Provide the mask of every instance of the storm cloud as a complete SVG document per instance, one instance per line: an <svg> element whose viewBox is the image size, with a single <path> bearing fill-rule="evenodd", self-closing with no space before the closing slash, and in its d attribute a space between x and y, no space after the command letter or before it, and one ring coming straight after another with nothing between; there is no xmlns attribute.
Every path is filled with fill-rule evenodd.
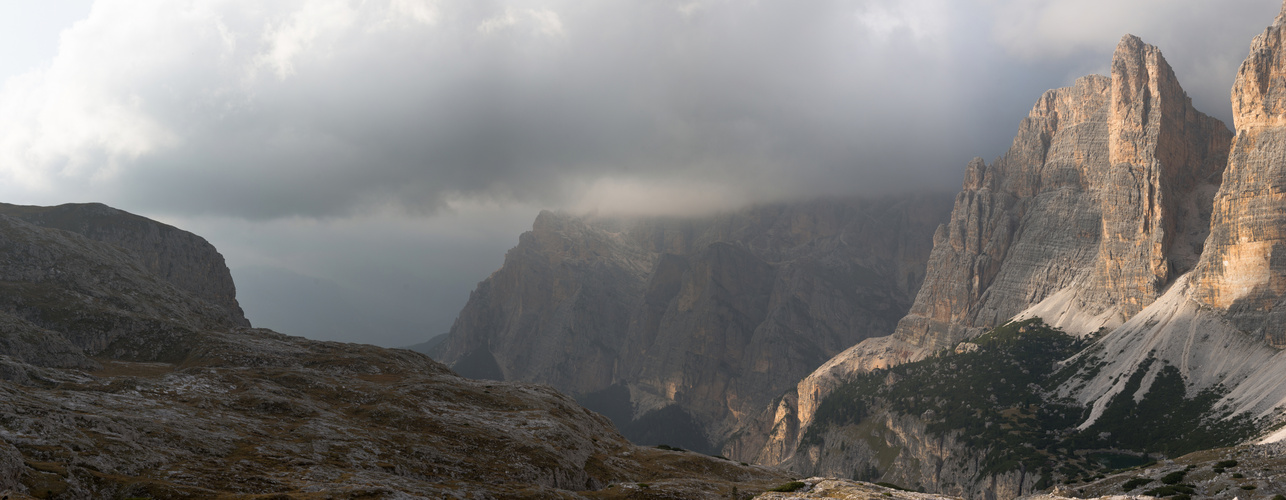
<svg viewBox="0 0 1286 500"><path fill-rule="evenodd" d="M1281 9L1276 0L1034 0L674 1L192 0L96 0L84 19L64 29L52 59L6 79L0 89L0 194L9 202L44 204L98 200L204 234L228 256L252 321L276 314L266 325L305 336L323 327L289 323L286 304L355 303L378 334L362 334L366 341L397 345L445 330L473 284L495 267L520 228L542 208L625 213L696 213L734 208L749 203L816 196L956 189L968 159L1001 155L1020 121L1041 93L1089 73L1105 73L1117 39L1130 32L1161 48L1200 110L1229 121L1228 89L1251 40ZM302 293L328 287L337 291L306 300ZM316 306L312 314L339 314L339 307ZM423 278L416 286L399 282L408 276Z"/></svg>

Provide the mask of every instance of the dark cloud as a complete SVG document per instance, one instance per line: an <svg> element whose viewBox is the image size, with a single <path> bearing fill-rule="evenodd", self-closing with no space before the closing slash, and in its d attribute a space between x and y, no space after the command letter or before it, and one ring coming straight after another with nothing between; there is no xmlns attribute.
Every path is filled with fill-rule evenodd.
<svg viewBox="0 0 1286 500"><path fill-rule="evenodd" d="M188 2L98 0L90 17L64 33L58 56L42 69L8 81L0 92L0 191L11 201L48 204L90 199L187 224L225 249L250 302L286 304L289 290L313 289L307 302L359 303L389 319L388 330L440 332L450 324L447 312L413 320L416 300L454 307L515 240L519 224L543 207L667 213L721 209L756 201L822 195L956 188L968 159L1002 154L1022 117L1042 92L1092 72L1106 72L1115 43L1127 31L1161 47L1200 109L1228 120L1228 89L1251 40L1281 8L1275 0L1085 0L645 1L641 2L349 0ZM484 238L466 238L450 252L428 241L412 241L371 265L362 263L371 250L349 240L353 224L455 239L464 224L487 224L459 207L497 206L506 220ZM429 298L428 288L404 289L397 277L420 268L449 269L431 281L455 299ZM268 255L307 255L288 239L267 236L291 227L316 247L334 247L331 258L293 261ZM317 295L309 282L333 283L336 293ZM491 255L476 265L452 266L467 255ZM432 229L387 221L432 220Z"/></svg>

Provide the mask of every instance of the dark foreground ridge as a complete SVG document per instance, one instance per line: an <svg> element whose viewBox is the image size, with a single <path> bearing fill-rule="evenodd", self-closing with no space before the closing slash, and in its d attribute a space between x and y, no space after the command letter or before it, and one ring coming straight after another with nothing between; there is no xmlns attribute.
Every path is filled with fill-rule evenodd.
<svg viewBox="0 0 1286 500"><path fill-rule="evenodd" d="M466 380L421 353L362 345L314 341L241 326L241 320L201 293L218 285L159 274L135 248L119 242L148 240L127 234L130 226L96 227L106 219L88 217L50 228L0 213L0 445L0 492L12 498L255 498L407 498L719 498L761 491L784 480L776 471L694 453L636 447L624 439L607 420L546 386ZM159 241L198 241L196 236L179 231ZM116 233L115 244L84 235ZM56 209L21 208L29 213L59 213ZM162 245L152 257L174 254Z"/></svg>

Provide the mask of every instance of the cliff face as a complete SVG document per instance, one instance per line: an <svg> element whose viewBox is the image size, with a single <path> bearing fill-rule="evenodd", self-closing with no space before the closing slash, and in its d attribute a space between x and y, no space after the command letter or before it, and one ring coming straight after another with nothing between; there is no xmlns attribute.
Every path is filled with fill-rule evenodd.
<svg viewBox="0 0 1286 500"><path fill-rule="evenodd" d="M232 328L240 324L226 309L195 297L165 279L149 272L135 255L115 245L97 241L72 232L34 225L12 216L0 215L0 353L43 366L93 366L86 356L102 354L141 360L153 360L182 355L182 339L203 330Z"/></svg>
<svg viewBox="0 0 1286 500"><path fill-rule="evenodd" d="M202 237L152 220L97 203L84 204L68 204L51 207L24 206L0 204L0 214L8 215L38 226L72 232L93 240L114 245L137 259L145 270L193 296L225 310L228 321L239 326L250 326L236 299L235 285L222 255Z"/></svg>
<svg viewBox="0 0 1286 500"><path fill-rule="evenodd" d="M822 398L852 374L919 359L1015 318L1041 317L1052 325L1080 335L1118 326L1154 301L1176 277L1195 266L1209 227L1212 198L1220 181L1231 133L1217 120L1195 110L1159 50L1127 35L1115 50L1111 77L1087 76L1071 87L1046 92L1024 119L1009 151L989 166L977 159L969 164L949 222L936 232L924 283L910 311L891 336L864 341L832 359L802 381L791 398L798 407L774 412L788 420L775 422L773 439L755 458L771 464L787 458Z"/></svg>
<svg viewBox="0 0 1286 500"><path fill-rule="evenodd" d="M927 351L945 348L1032 308L1053 324L1081 333L1119 324L1152 302L1173 278L1194 266L1209 225L1211 197L1219 185L1231 134L1219 121L1195 110L1159 51L1129 35L1116 48L1110 78L1091 76L1079 79L1073 87L1046 92L1022 124L1010 150L989 167L977 160L970 164L952 216L932 254L924 287L907 317L899 325L894 337Z"/></svg>
<svg viewBox="0 0 1286 500"><path fill-rule="evenodd" d="M1286 297L1286 190L1286 89L1282 79L1286 74L1286 49L1280 15L1275 24L1254 39L1249 56L1240 67L1231 94L1236 132L1223 185L1215 199L1212 234L1194 279L1193 297L1201 303L1218 309L1240 329L1260 337L1273 346L1286 347L1286 307L1281 306Z"/></svg>
<svg viewBox="0 0 1286 500"><path fill-rule="evenodd" d="M1240 68L1231 93L1236 131L1222 184L1214 198L1210 232L1197 266L1173 285L1165 295L1101 341L1099 351L1082 354L1099 365L1084 384L1061 387L1059 395L1072 396L1093 409L1085 427L1100 417L1111 399L1127 389L1124 379L1147 359L1158 360L1147 373L1139 393L1145 392L1162 364L1176 367L1189 385L1189 394L1210 390L1220 393L1219 407L1228 412L1278 422L1286 405L1286 388L1280 383L1286 372L1286 310L1286 259L1286 195L1281 194L1286 181L1286 47L1283 42L1285 8L1272 25L1253 40L1249 55Z"/></svg>
<svg viewBox="0 0 1286 500"><path fill-rule="evenodd" d="M702 443L686 443L694 447L716 445L751 415L826 359L861 339L890 332L905 312L921 280L933 229L947 212L947 197L922 196L880 200L836 200L761 207L726 215L695 219L660 218L617 220L543 213L507 257L503 267L478 286L436 355L465 373L479 360L493 359L505 379L546 383L588 401L603 401L607 394L619 394L610 405L594 408L615 417L623 428L653 412L678 407L691 418ZM641 425L672 426L670 421Z"/></svg>

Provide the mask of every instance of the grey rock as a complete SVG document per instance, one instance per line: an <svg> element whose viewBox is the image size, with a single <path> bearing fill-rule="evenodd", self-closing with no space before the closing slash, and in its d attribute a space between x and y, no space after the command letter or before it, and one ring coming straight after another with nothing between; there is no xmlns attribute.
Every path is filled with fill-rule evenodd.
<svg viewBox="0 0 1286 500"><path fill-rule="evenodd" d="M97 203L67 204L51 207L27 206L0 204L0 214L8 215L39 226L73 232L93 240L115 245L136 258L148 272L162 278L193 296L225 309L229 322L238 326L250 326L236 299L235 284L221 254L202 237L162 223Z"/></svg>

